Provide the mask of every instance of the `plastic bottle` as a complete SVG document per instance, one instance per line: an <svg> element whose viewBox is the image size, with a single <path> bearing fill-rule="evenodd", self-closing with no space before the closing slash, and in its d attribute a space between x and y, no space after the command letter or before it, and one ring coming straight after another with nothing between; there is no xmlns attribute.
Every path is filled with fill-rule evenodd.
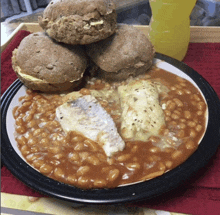
<svg viewBox="0 0 220 215"><path fill-rule="evenodd" d="M187 51L190 38L190 15L195 5L197 0L149 0L152 12L152 15L150 25L149 37L155 48L156 52L164 54L179 60L183 60L184 56L185 56Z"/></svg>

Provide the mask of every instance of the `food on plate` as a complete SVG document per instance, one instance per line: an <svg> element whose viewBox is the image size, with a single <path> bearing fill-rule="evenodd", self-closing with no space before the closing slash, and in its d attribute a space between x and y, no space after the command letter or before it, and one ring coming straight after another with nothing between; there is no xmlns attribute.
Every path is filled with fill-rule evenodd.
<svg viewBox="0 0 220 215"><path fill-rule="evenodd" d="M98 143L104 150L107 156L111 156L115 153L124 149L125 144L118 132L114 122L112 118L93 96L89 95L86 95L74 100L67 102L60 106L56 110L56 114L57 118L60 123L63 130L67 133L73 131L81 134L89 139Z"/></svg>
<svg viewBox="0 0 220 215"><path fill-rule="evenodd" d="M108 37L114 33L116 29L116 18L115 3L111 0L52 0L46 8L43 13L43 17L39 17L39 23L42 28L46 31L49 36L60 42L71 44L87 44L98 41L104 39Z"/></svg>
<svg viewBox="0 0 220 215"><path fill-rule="evenodd" d="M134 77L147 71L152 65L154 54L154 49L151 43L143 32L132 26L126 25L119 25L117 30L115 34L104 40L94 43L87 45L86 48L87 53L98 68L97 75L101 78L103 78L109 81L118 81L125 80L132 75Z"/></svg>
<svg viewBox="0 0 220 215"><path fill-rule="evenodd" d="M149 72L121 82L108 82L90 76L79 90L63 94L46 94L28 90L19 100L20 104L13 109L13 115L15 119L15 138L22 154L28 163L41 173L55 180L85 189L100 188L109 188L136 183L157 177L176 167L185 161L197 148L206 128L207 114L207 105L199 90L189 81L161 69L153 67ZM119 148L112 153L97 141L96 137L99 130L108 131L112 134L117 136L119 142L114 142L114 138L107 138L108 144L120 144ZM132 138L123 135L123 124L130 120L135 122L136 116L141 117L143 113L142 123L135 123L135 128L132 132ZM133 102L140 100L140 110ZM89 128L83 127L87 121ZM110 125L107 129L104 121ZM156 126L152 131L150 125ZM146 139L138 138L143 135ZM148 115L143 111L147 109ZM123 143L117 135L121 136ZM144 122L146 127L141 127ZM92 125L95 126L92 132ZM141 135L136 134L141 131ZM104 146L106 142L104 137Z"/></svg>
<svg viewBox="0 0 220 215"><path fill-rule="evenodd" d="M12 66L18 77L24 84L24 85L33 90L37 90L45 92L58 92L68 90L78 86L82 79L84 73L87 67L87 56L83 48L79 46L69 46L59 43L54 42L53 40L44 33L40 32L36 33L33 33L24 38L21 42L18 48L13 51L12 62Z"/></svg>
<svg viewBox="0 0 220 215"><path fill-rule="evenodd" d="M15 121L15 139L22 154L28 163L41 173L55 180L85 189L100 188L109 188L136 183L157 177L183 163L197 148L206 128L206 121L207 107L203 97L198 89L190 82L171 73L152 66L155 51L150 41L142 32L129 25L118 25L116 31L116 17L115 6L111 0L52 0L44 12L43 17L39 18L39 23L46 33L34 33L24 38L18 48L14 50L12 60L13 68L19 78L28 88L25 95L19 98L19 104L12 110ZM87 44L82 46L77 44Z"/></svg>
<svg viewBox="0 0 220 215"><path fill-rule="evenodd" d="M147 139L152 135L158 135L160 128L165 125L165 116L163 112L162 108L159 103L159 92L156 86L151 81L147 80L142 80L136 81L136 80L131 82L126 85L118 87L118 91L120 96L122 111L121 130L121 134L123 138L133 140L139 140L143 141Z"/></svg>

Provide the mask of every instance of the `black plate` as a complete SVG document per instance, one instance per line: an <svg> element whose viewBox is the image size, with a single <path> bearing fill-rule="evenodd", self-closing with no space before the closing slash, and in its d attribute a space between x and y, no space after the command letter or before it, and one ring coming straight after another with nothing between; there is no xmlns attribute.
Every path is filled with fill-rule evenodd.
<svg viewBox="0 0 220 215"><path fill-rule="evenodd" d="M2 110L2 126L1 130L2 134L2 141L1 145L2 155L2 160L4 164L12 173L15 176L28 186L44 194L64 200L72 201L78 203L94 203L99 204L132 202L145 199L150 199L176 188L182 184L193 175L201 168L204 167L215 153L220 143L220 117L219 113L220 107L220 102L217 95L213 89L204 78L191 68L185 64L176 60L157 53L155 58L159 59L168 63L180 70L194 81L201 91L207 102L209 115L208 118L208 123L206 132L198 148L184 163L172 170L159 177L145 182L141 182L136 184L119 187L112 189L89 190L85 191L78 188L61 183L47 177L41 174L26 163L18 154L13 147L9 139L8 135L6 126L7 122L7 112L10 104L17 92L22 87L22 83L18 80L15 81L2 96L2 102L1 106ZM9 125L13 128L13 124Z"/></svg>

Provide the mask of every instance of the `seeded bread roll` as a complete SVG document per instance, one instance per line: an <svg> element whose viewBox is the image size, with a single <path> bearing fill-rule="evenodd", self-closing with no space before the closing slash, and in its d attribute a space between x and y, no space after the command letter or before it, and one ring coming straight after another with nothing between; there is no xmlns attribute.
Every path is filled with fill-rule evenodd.
<svg viewBox="0 0 220 215"><path fill-rule="evenodd" d="M24 84L24 85L33 90L38 90L44 92L59 92L67 90L76 87L81 81L84 73L87 67L87 58L84 49L80 46L69 46L59 43L55 42L49 37L45 33L39 32L28 35L22 40L18 48L13 51L12 61L12 65L14 70L18 77Z"/></svg>
<svg viewBox="0 0 220 215"><path fill-rule="evenodd" d="M115 34L110 37L106 39L86 46L87 53L98 68L97 73L98 76L107 80L108 81L121 81L126 79L131 76L134 77L147 71L152 65L154 54L155 52L153 46L144 33L132 26L128 25L119 25L117 30Z"/></svg>
<svg viewBox="0 0 220 215"><path fill-rule="evenodd" d="M114 33L116 29L116 16L115 5L112 0L52 0L46 8L43 13L43 17L39 17L39 23L42 28L46 31L49 36L60 42L71 44L88 44L104 39L108 37Z"/></svg>

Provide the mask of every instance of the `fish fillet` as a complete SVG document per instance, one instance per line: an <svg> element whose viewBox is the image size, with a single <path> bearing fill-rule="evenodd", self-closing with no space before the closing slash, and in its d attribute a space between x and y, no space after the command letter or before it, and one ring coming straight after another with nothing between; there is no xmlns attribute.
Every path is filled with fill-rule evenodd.
<svg viewBox="0 0 220 215"><path fill-rule="evenodd" d="M121 123L121 133L122 137L127 139L134 140L139 140L143 141L147 139L152 135L158 135L159 129L160 131L161 126L165 124L164 116L162 108L159 103L159 93L157 88L151 81L147 80L137 80L131 82L127 85L118 87L118 91L120 98L122 110Z"/></svg>
<svg viewBox="0 0 220 215"><path fill-rule="evenodd" d="M114 122L110 115L106 112L98 102L95 97L90 95L86 95L73 100L67 102L56 108L56 115L63 129L66 133L70 131L75 131L82 134L86 137L96 142L102 146L107 156L112 156L116 152L121 151L125 148L125 143L122 139L118 132Z"/></svg>

